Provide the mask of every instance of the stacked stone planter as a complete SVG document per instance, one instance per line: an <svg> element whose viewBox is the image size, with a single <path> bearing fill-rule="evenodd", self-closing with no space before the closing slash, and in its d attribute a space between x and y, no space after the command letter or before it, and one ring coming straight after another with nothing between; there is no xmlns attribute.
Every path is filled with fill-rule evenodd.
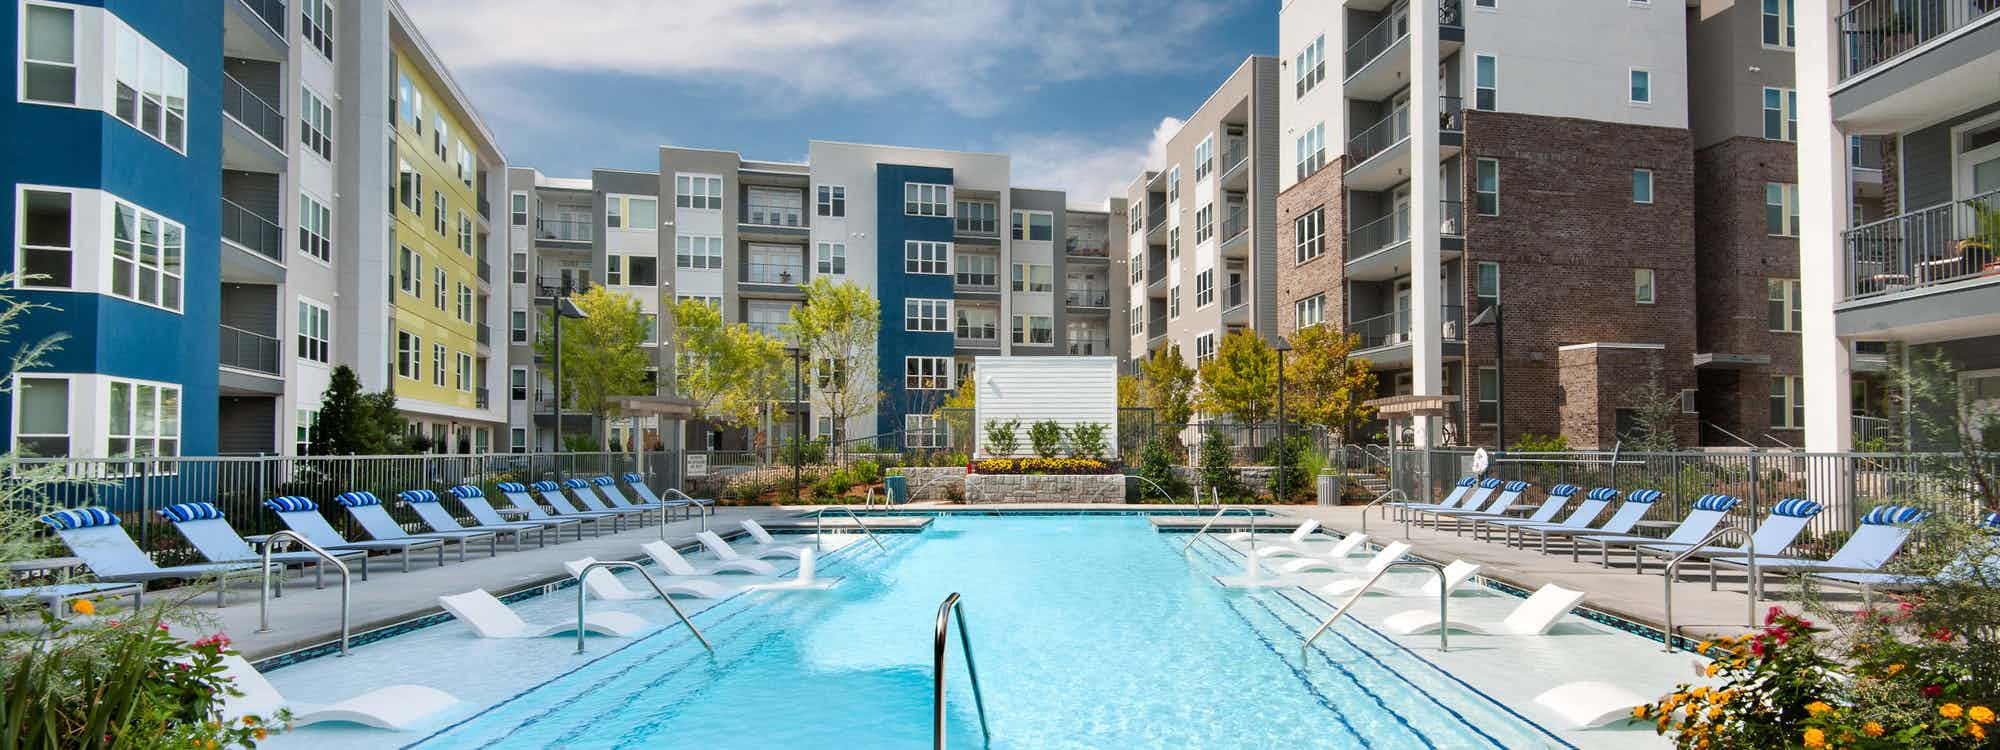
<svg viewBox="0 0 2000 750"><path fill-rule="evenodd" d="M1119 475L1015 475L973 474L966 477L966 500L968 504L989 503L1123 503L1125 496L1125 479Z"/></svg>
<svg viewBox="0 0 2000 750"><path fill-rule="evenodd" d="M914 502L944 502L952 499L952 489L956 488L958 497L967 496L966 485L967 470L964 466L952 467L906 467L898 470L906 477Z"/></svg>

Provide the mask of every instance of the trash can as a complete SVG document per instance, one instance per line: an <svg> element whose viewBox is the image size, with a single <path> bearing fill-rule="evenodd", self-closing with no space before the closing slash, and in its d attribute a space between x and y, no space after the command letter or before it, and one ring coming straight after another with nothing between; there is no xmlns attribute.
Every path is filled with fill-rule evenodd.
<svg viewBox="0 0 2000 750"><path fill-rule="evenodd" d="M1321 506L1334 506L1339 504L1344 491L1345 477L1337 474L1324 473L1317 475L1317 504Z"/></svg>
<svg viewBox="0 0 2000 750"><path fill-rule="evenodd" d="M885 477L885 487L888 497L888 502L893 505L909 503L910 499L908 495L907 477L902 475L893 475Z"/></svg>

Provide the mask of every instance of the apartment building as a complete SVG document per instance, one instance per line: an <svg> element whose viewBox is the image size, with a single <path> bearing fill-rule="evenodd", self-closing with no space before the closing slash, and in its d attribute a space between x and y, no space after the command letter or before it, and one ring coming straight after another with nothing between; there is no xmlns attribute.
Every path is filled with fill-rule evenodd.
<svg viewBox="0 0 2000 750"><path fill-rule="evenodd" d="M1845 450L1877 434L1904 432L1895 426L1907 418L1884 405L1881 372L1890 365L1941 352L1956 370L1960 408L1974 417L1974 437L1990 450L2000 446L2000 436L1984 428L1983 419L2000 412L2000 269L1989 211L2000 189L2000 87L2000 15L1990 3L1806 0L1795 5L1799 166L1800 313L1804 352L1800 402L1788 404L1803 419L1805 447L1815 451Z"/></svg>
<svg viewBox="0 0 2000 750"><path fill-rule="evenodd" d="M1483 0L1292 2L1280 9L1280 129L1288 160L1278 171L1276 307L1280 335L1314 324L1331 323L1361 336L1359 351L1380 373L1382 393L1424 405L1414 416L1394 422L1395 439L1423 444L1510 444L1524 434L1567 435L1572 446L1610 448L1627 432L1647 398L1686 398L1695 384L1696 325L1695 172L1690 161L1687 6L1673 1ZM1682 413L1674 422L1683 445L1695 440L1695 415Z"/></svg>
<svg viewBox="0 0 2000 750"><path fill-rule="evenodd" d="M1110 230L1125 221L1122 200L1101 210L1075 210L1063 192L1014 187L1007 155L812 141L804 163L750 160L733 151L662 146L658 172L594 171L589 179L549 178L530 168L511 169L509 184L510 310L510 446L517 450L554 446L551 362L532 367L535 330L556 293L601 285L637 297L652 320L658 389L671 394L674 356L670 305L700 299L722 309L724 318L781 338L806 284L818 277L852 281L877 293L884 318L876 344L879 370L865 377L885 395L876 409L839 426L814 399L790 404L771 427L777 440L789 439L801 408L812 435L853 439L906 434L912 446L943 445L948 437L930 415L971 372L978 355L1021 354L1123 356L1124 293L1112 280L1124 277L1122 236ZM582 413L569 412L564 434L608 430L615 439L725 449L750 448L748 432L695 423L680 434L654 421L618 419L599 426Z"/></svg>
<svg viewBox="0 0 2000 750"><path fill-rule="evenodd" d="M25 378L14 444L71 455L304 453L332 367L349 364L369 391L393 387L412 428L443 452L487 448L506 412L484 396L499 371L484 333L502 309L490 295L484 254L490 201L486 177L504 162L488 131L402 9L392 0L276 2L225 0L204 9L117 0L97 5L23 0L13 18L23 74L7 115L16 210L6 217L25 233L11 266L47 278L16 282L24 298L61 308L32 316L24 337L63 331L72 337L47 369Z"/></svg>
<svg viewBox="0 0 2000 750"><path fill-rule="evenodd" d="M1129 349L1136 359L1153 350L1175 344L1193 366L1213 356L1222 338L1243 329L1274 336L1280 317L1276 219L1280 173L1280 64L1274 57L1254 56L1247 58L1185 122L1167 144L1165 169L1143 172L1127 188L1128 276L1122 280L1129 292Z"/></svg>

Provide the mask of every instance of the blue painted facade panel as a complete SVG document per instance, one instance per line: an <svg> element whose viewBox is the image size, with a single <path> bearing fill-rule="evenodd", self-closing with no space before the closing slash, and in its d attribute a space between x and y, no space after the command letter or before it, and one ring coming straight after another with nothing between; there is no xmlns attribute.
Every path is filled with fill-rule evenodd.
<svg viewBox="0 0 2000 750"><path fill-rule="evenodd" d="M177 313L105 295L39 291L8 292L18 299L59 308L34 312L0 354L10 354L26 343L57 333L69 336L44 371L100 374L173 383L182 386L182 454L213 455L216 446L217 366L219 359L219 203L221 188L221 79L225 2L186 3L151 0L80 0L73 5L103 7L187 67L189 79L186 154L178 152L101 110L18 103L17 76L5 76L0 88L0 175L8 186L4 210L0 210L0 236L16 237L15 194L20 183L103 190L184 225L183 310ZM6 40L20 40L20 14L14 11L0 20ZM116 64L114 60L78 60L86 75ZM11 446L11 419L0 418L0 445ZM13 272L16 258L12 247L0 255L0 268ZM109 255L110 248L78 246L77 255ZM13 413L11 400L0 393L0 417Z"/></svg>
<svg viewBox="0 0 2000 750"><path fill-rule="evenodd" d="M945 168L887 164L877 164L877 241L876 246L878 291L882 309L882 324L878 341L879 378L885 397L878 410L878 434L887 435L901 429L904 413L934 410L948 394L934 391L909 391L904 388L905 358L909 356L952 356L953 333L909 332L904 330L904 304L910 298L952 299L954 295L953 276L906 273L904 244L911 240L951 243L953 238L952 220L947 217L910 216L905 213L904 186L909 183L953 185L953 170Z"/></svg>

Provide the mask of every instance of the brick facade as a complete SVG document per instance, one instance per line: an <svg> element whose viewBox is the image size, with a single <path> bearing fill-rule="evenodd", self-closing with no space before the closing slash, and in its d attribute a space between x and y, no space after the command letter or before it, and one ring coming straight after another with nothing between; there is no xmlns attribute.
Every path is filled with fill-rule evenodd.
<svg viewBox="0 0 2000 750"><path fill-rule="evenodd" d="M1695 230L1700 301L1697 340L1700 353L1769 358L1769 364L1704 366L1698 374L1697 406L1701 420L1715 427L1702 429L1702 444L1741 447L1743 439L1768 448L1802 444L1802 430L1772 428L1769 397L1772 377L1802 374L1801 333L1770 330L1769 279L1799 279L1799 244L1796 237L1772 236L1767 227L1765 190L1768 183L1797 183L1796 146L1791 143L1739 136L1710 146L1694 154L1697 193Z"/></svg>
<svg viewBox="0 0 2000 750"><path fill-rule="evenodd" d="M1296 302L1320 293L1326 294L1325 321L1335 325L1345 325L1347 309L1344 278L1346 211L1342 179L1346 162L1344 156L1333 160L1327 166L1278 195L1276 208L1277 214L1277 314L1279 335L1288 337L1297 331ZM1297 262L1295 219L1314 210L1323 210L1324 251L1319 257L1302 263Z"/></svg>

